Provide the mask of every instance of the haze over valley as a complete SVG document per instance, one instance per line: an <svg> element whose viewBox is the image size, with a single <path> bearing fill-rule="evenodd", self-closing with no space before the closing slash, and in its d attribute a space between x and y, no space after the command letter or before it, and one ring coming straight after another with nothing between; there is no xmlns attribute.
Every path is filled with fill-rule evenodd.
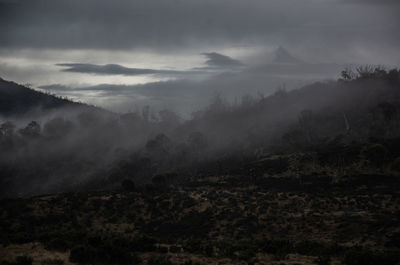
<svg viewBox="0 0 400 265"><path fill-rule="evenodd" d="M127 264L166 265L237 264L296 264L397 265L400 261L400 66L399 2L394 0L303 0L252 0L94 1L0 0L0 265Z"/></svg>

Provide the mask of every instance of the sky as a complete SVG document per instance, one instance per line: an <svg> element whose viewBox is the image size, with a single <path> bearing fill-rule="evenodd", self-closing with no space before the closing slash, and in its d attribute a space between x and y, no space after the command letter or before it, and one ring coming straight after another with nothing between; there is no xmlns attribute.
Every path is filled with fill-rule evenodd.
<svg viewBox="0 0 400 265"><path fill-rule="evenodd" d="M156 109L169 108L185 116L205 106L218 93L230 100L237 99L246 94L255 95L268 95L280 88L292 89L317 80L335 79L342 68L349 65L367 64L400 67L400 1L396 0L145 0L0 0L0 77L76 100L104 107L117 112L133 111L148 104Z"/></svg>

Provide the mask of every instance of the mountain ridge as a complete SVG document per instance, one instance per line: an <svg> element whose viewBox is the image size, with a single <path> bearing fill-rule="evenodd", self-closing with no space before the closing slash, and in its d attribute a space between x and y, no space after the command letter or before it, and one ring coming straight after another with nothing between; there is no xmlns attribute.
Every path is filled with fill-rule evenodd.
<svg viewBox="0 0 400 265"><path fill-rule="evenodd" d="M33 89L16 83L11 81L8 81L0 77L0 115L8 116L9 115L24 115L35 109L41 109L45 111L55 110L61 108L81 108L85 110L103 110L100 108L79 102L75 102L69 99L60 97L42 92Z"/></svg>

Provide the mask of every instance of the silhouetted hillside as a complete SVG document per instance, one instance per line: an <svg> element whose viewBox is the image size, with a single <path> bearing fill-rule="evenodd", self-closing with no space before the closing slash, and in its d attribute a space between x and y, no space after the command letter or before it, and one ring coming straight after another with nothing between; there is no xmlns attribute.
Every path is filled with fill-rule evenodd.
<svg viewBox="0 0 400 265"><path fill-rule="evenodd" d="M7 81L0 78L0 115L6 116L9 115L19 115L24 114L34 109L47 110L53 110L59 108L69 107L92 108L85 104L77 103L67 99L57 97L53 95L43 93L13 82Z"/></svg>

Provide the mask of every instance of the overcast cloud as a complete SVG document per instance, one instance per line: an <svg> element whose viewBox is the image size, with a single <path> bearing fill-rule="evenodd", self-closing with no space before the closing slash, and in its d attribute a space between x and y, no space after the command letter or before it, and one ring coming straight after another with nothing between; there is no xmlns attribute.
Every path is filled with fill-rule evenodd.
<svg viewBox="0 0 400 265"><path fill-rule="evenodd" d="M185 98L173 93L174 89L164 84L173 84L183 89L183 83L191 87L185 91L213 91L218 83L221 87L240 83L242 90L235 85L230 96L257 90L263 85L269 92L276 88L277 80L288 85L294 80L299 80L301 74L304 78L300 82L334 77L340 67L350 64L383 64L393 66L400 66L400 5L398 0L193 0L84 0L0 0L0 76L22 83L31 83L37 87L54 85L69 88L95 87L100 85L121 88L112 90L115 97L121 92L125 97L129 92L141 98L174 99ZM111 100L102 92L89 94L80 89L79 95L84 99L96 97L99 103L107 105L111 102L118 105L118 100ZM151 95L146 94L143 89L136 89L145 84L152 87ZM63 89L64 94L72 89ZM202 86L193 85L200 82Z"/></svg>
<svg viewBox="0 0 400 265"><path fill-rule="evenodd" d="M398 1L390 0L337 0L305 0L300 2L296 0L218 0L168 0L134 1L122 0L111 1L105 0L61 0L57 1L43 0L20 0L1 4L1 17L2 47L72 48L95 48L118 49L144 48L159 49L179 49L186 48L190 45L201 46L221 43L240 44L258 41L270 42L301 41L295 45L318 40L325 46L329 41L333 45L344 47L349 43L385 41L392 45L399 44L398 17ZM380 3L380 7L370 5L369 3ZM358 5L348 5L353 2Z"/></svg>
<svg viewBox="0 0 400 265"><path fill-rule="evenodd" d="M132 68L126 67L116 64L99 65L78 63L61 63L55 65L67 68L61 70L67 72L85 73L103 75L133 75L131 76L140 75L178 75L202 73L197 71L184 71L166 70L154 69Z"/></svg>

